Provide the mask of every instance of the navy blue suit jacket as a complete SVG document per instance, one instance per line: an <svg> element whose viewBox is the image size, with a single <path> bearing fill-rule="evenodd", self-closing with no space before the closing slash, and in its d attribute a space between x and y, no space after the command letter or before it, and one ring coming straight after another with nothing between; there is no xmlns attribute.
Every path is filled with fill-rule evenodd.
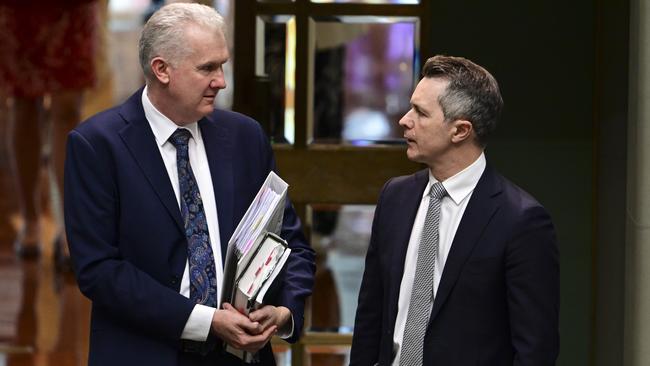
<svg viewBox="0 0 650 366"><path fill-rule="evenodd" d="M543 207L530 196L487 166L471 197L454 238L441 278L424 341L424 365L485 366L511 366L554 365L559 351L558 319L559 307L559 272L557 243L551 219ZM354 366L391 365L394 351L392 345L405 257L413 224L422 195L428 181L428 170L423 170L413 175L394 178L388 181L382 190L376 210L356 317L350 364Z"/></svg>
<svg viewBox="0 0 650 366"><path fill-rule="evenodd" d="M195 304L178 293L187 257L187 244L178 204L152 131L145 117L141 101L142 88L121 105L92 117L69 133L65 171L65 219L72 260L80 289L92 302L89 365L177 365L180 347L180 335ZM267 175L275 167L272 149L258 122L240 114L218 110L199 121L211 173L217 207L223 258L230 237ZM301 232L299 220L287 199L282 234L292 249L280 284L272 297L272 304L286 306L293 314L295 329L290 341L296 341L302 329L305 298L312 292L315 255ZM211 356L213 365L238 364L233 359L219 350ZM260 353L264 364L275 364L268 344Z"/></svg>

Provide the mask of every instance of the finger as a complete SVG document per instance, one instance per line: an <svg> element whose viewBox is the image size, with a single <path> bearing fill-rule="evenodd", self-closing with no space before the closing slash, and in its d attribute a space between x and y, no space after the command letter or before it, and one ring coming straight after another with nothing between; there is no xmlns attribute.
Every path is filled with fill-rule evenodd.
<svg viewBox="0 0 650 366"><path fill-rule="evenodd" d="M248 318L245 317L239 313L224 309L220 310L217 310L218 317L212 326L217 336L226 341L231 341L235 338L246 334L239 324L241 322L249 322Z"/></svg>
<svg viewBox="0 0 650 366"><path fill-rule="evenodd" d="M249 314L249 319L252 321L262 322L262 321L270 316L270 314L266 307L259 309Z"/></svg>
<svg viewBox="0 0 650 366"><path fill-rule="evenodd" d="M242 315L244 314L236 308L230 304L228 303L224 303L223 308L223 309L231 312L235 312Z"/></svg>
<svg viewBox="0 0 650 366"><path fill-rule="evenodd" d="M265 330L266 330L272 326L277 326L274 321L273 318L268 318L264 320L264 321L260 323L262 328Z"/></svg>
<svg viewBox="0 0 650 366"><path fill-rule="evenodd" d="M242 316L242 319L239 320L237 324L240 328L249 334L254 335L258 335L263 332L264 329L262 325L258 322L253 322L251 321L247 318Z"/></svg>
<svg viewBox="0 0 650 366"><path fill-rule="evenodd" d="M241 324L250 323L250 321L247 316L244 315L240 313L230 306L229 308L221 310L219 310L223 315L227 321L236 325L236 326L240 326Z"/></svg>
<svg viewBox="0 0 650 366"><path fill-rule="evenodd" d="M254 336L250 336L247 340L246 344L243 344L243 349L249 352L256 352L263 348L266 344L277 331L277 326L272 326L266 330L261 334Z"/></svg>
<svg viewBox="0 0 650 366"><path fill-rule="evenodd" d="M261 334L258 335L254 337L254 342L261 344L260 347L267 343L277 331L277 326L273 325L267 329Z"/></svg>
<svg viewBox="0 0 650 366"><path fill-rule="evenodd" d="M258 313L258 315L252 318L248 317L253 321L259 323L262 330L266 330L271 326L275 324L274 318L272 316L260 315Z"/></svg>

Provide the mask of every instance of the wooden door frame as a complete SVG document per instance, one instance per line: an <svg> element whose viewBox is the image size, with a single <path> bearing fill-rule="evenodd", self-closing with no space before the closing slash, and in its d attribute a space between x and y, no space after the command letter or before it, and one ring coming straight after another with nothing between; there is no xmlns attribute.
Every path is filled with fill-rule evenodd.
<svg viewBox="0 0 650 366"><path fill-rule="evenodd" d="M235 55L234 76L234 98L233 109L252 116L256 116L256 107L259 103L258 97L252 98L260 89L255 76L255 35L256 17L260 15L294 15L296 23L295 131L295 143L291 145L274 144L273 148L280 174L290 185L289 194L300 217L307 236L310 232L309 220L305 220L309 204L375 204L381 188L390 177L411 173L423 167L406 159L405 145L379 145L364 147L310 143L308 123L311 93L309 88L311 63L309 46L310 28L309 21L313 16L320 17L335 15L363 16L419 17L419 55L428 55L430 51L430 26L427 18L431 11L430 1L422 0L420 4L333 4L313 3L307 0L280 3L251 0L236 1L235 12L235 29L248 31L235 31L234 38ZM308 346L350 346L352 339L351 334L306 331L300 341L291 346L293 366L303 365ZM306 306L305 329L311 324L311 306Z"/></svg>

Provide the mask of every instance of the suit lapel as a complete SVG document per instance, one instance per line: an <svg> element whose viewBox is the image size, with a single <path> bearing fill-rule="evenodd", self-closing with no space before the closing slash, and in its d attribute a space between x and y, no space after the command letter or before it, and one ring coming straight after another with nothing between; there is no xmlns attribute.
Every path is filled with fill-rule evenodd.
<svg viewBox="0 0 650 366"><path fill-rule="evenodd" d="M199 125L201 132L209 164L213 185L215 200L217 207L222 256L222 261L225 260L229 238L234 230L233 222L234 218L233 198L235 194L232 150L231 140L228 135L227 130L220 126L217 121L211 120L209 116L199 121Z"/></svg>
<svg viewBox="0 0 650 366"><path fill-rule="evenodd" d="M129 98L121 107L119 113L128 123L119 133L122 139L146 177L155 192L166 208L168 212L173 219L180 231L184 233L184 228L175 195L152 131L146 119L141 101L142 88Z"/></svg>
<svg viewBox="0 0 650 366"><path fill-rule="evenodd" d="M434 302L429 324L436 316L452 290L465 263L483 234L484 230L499 207L497 197L502 190L493 170L488 165L474 190L467 206L455 235L444 269L437 293Z"/></svg>

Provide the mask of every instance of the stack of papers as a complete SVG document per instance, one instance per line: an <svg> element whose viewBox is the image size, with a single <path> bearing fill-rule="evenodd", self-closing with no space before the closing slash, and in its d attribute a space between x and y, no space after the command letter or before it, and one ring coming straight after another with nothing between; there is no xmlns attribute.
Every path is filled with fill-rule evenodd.
<svg viewBox="0 0 650 366"><path fill-rule="evenodd" d="M221 303L228 302L241 312L247 314L252 310L261 306L264 302L264 296L281 271L291 251L286 241L279 237L281 230L288 184L272 171L265 181L229 240L225 263ZM256 355L235 349L228 345L226 350L247 362L252 362L256 359Z"/></svg>
<svg viewBox="0 0 650 366"><path fill-rule="evenodd" d="M263 224L268 222L273 212L273 208L277 206L279 202L284 196L275 192L269 187L262 187L258 196L252 203L243 219L242 230L234 234L233 241L238 253L245 255L249 252L254 242L261 234L264 228Z"/></svg>
<svg viewBox="0 0 650 366"><path fill-rule="evenodd" d="M228 247L225 259L224 276L222 286L221 305L225 302L233 304L236 285L250 258L249 253L255 253L254 248L259 244L266 233L273 233L279 236L281 230L288 184L281 179L276 173L270 172L262 186L229 240Z"/></svg>
<svg viewBox="0 0 650 366"><path fill-rule="evenodd" d="M258 307L263 304L264 297L270 286L280 272L291 251L284 240L272 233L267 233L259 245L258 245L254 254L248 256L247 264L237 282L237 290L235 296L234 305L241 313L248 314L250 310Z"/></svg>

